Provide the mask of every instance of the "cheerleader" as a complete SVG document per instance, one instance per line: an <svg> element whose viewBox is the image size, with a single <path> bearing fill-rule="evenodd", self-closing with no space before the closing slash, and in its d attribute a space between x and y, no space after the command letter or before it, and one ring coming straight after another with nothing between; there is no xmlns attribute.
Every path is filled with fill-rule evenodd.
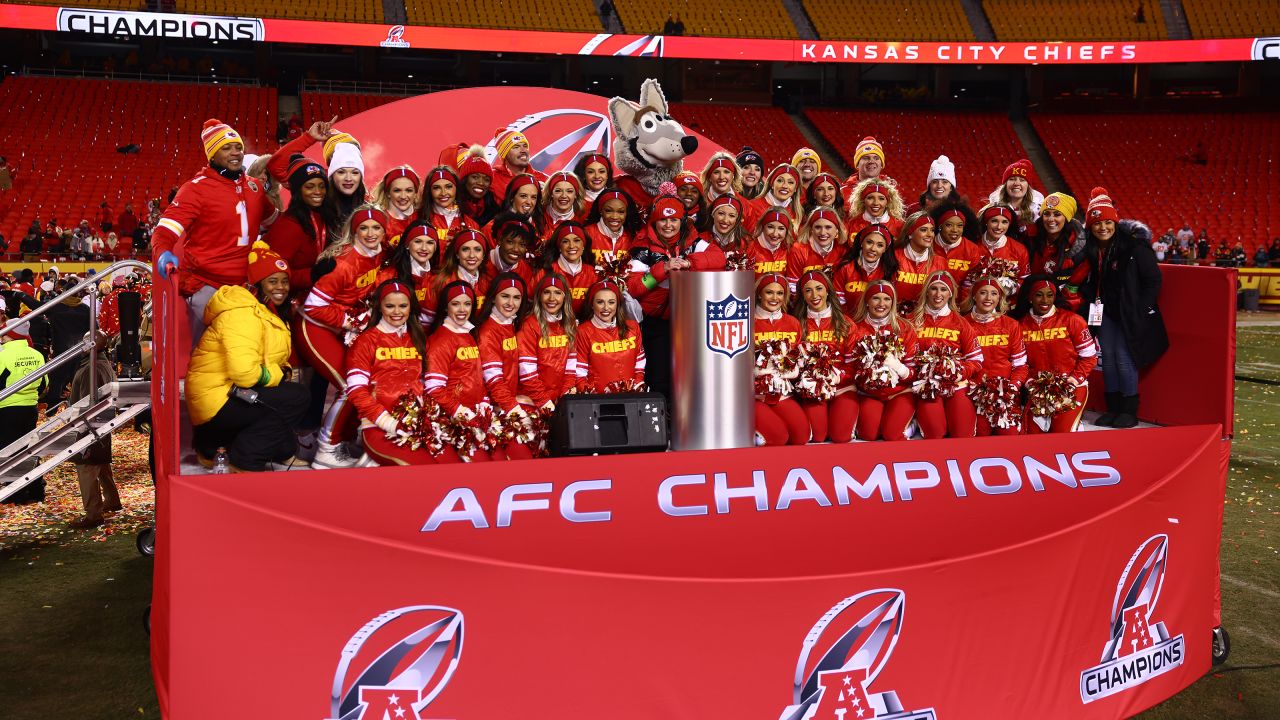
<svg viewBox="0 0 1280 720"><path fill-rule="evenodd" d="M444 286L439 295L435 318L430 328L430 341L427 352L427 374L425 378L425 391L447 414L456 418L469 419L474 416L477 406L487 401L478 345L471 333L475 326L470 321L472 309L476 303L476 293L472 285L464 281L453 281ZM465 461L480 462L492 459L486 451L478 449L461 458Z"/></svg>
<svg viewBox="0 0 1280 720"><path fill-rule="evenodd" d="M979 247L983 257L1004 259L1016 263L1019 283L1029 275L1030 262L1026 247L1017 240L1010 241L1009 232L1015 218L1014 212L1009 206L997 205L987 205L980 213L980 220L983 231Z"/></svg>
<svg viewBox="0 0 1280 720"><path fill-rule="evenodd" d="M318 279L306 298L301 321L294 323L295 342L303 359L325 380L340 392L324 418L318 437L319 447L312 466L320 468L351 467L355 462L340 443L354 417L345 395L346 346L343 335L363 329L362 313L365 299L373 289L382 262L386 215L371 204L357 209L350 218L348 234L325 253L335 258L334 270Z"/></svg>
<svg viewBox="0 0 1280 720"><path fill-rule="evenodd" d="M735 158L735 162L739 169L741 180L741 194L744 199L753 200L764 194L766 188L762 181L765 163L761 155L748 146L743 146Z"/></svg>
<svg viewBox="0 0 1280 720"><path fill-rule="evenodd" d="M606 280L595 283L588 293L588 304L578 325L574 343L576 358L577 392L604 392L612 383L639 384L645 381L646 356L640 328L635 321L628 318L625 306L622 301L622 288L612 281Z"/></svg>
<svg viewBox="0 0 1280 720"><path fill-rule="evenodd" d="M775 207L768 210L757 224L754 240L748 243L746 251L752 263L757 279L764 274L775 273L787 276L788 264L787 260L792 242L791 227L788 217L783 209Z"/></svg>
<svg viewBox="0 0 1280 720"><path fill-rule="evenodd" d="M704 224L706 216L707 202L701 181L696 173L689 171L682 171L674 177L673 182L676 188L676 195L685 208L685 215L689 223L699 231L704 230Z"/></svg>
<svg viewBox="0 0 1280 720"><path fill-rule="evenodd" d="M932 217L927 212L919 211L908 218L902 229L897 248L894 253L899 268L893 277L898 305L908 313L913 310L923 291L926 279L934 272L946 269L947 261L934 252L935 230Z"/></svg>
<svg viewBox="0 0 1280 720"><path fill-rule="evenodd" d="M592 204L586 227L592 249L591 262L598 267L605 263L628 258L630 249L637 234L643 226L643 219L630 196L615 188L604 189Z"/></svg>
<svg viewBox="0 0 1280 720"><path fill-rule="evenodd" d="M325 198L324 213L329 222L329 235L334 236L340 235L348 220L358 207L365 203L368 193L364 180L365 170L359 142L349 134L332 129L324 142L323 153L329 176L329 185Z"/></svg>
<svg viewBox="0 0 1280 720"><path fill-rule="evenodd" d="M915 396L911 391L910 382L912 374L909 363L919 349L914 329L908 321L899 317L897 310L896 292L892 283L886 280L878 280L870 283L859 304L854 320L857 324L859 336L874 334L886 330L902 340L904 350L902 359L891 355L886 364L897 378L895 384L887 388L859 386L859 406L857 427L858 437L863 440L904 440L915 409Z"/></svg>
<svg viewBox="0 0 1280 720"><path fill-rule="evenodd" d="M788 251L786 263L787 275L794 288L802 275L813 270L830 271L845 253L847 239L835 210L827 207L814 209L809 215L801 229L797 240Z"/></svg>
<svg viewBox="0 0 1280 720"><path fill-rule="evenodd" d="M582 225L575 221L569 220L558 225L543 250L540 277L555 274L565 281L570 298L571 314L579 313L586 302L586 291L599 279L594 266L583 259L593 257L590 235Z"/></svg>
<svg viewBox="0 0 1280 720"><path fill-rule="evenodd" d="M873 177L860 182L854 187L849 200L850 207L847 231L851 234L870 224L882 224L887 226L895 237L900 233L904 225L903 206L900 194L895 184L890 180L877 177Z"/></svg>
<svg viewBox="0 0 1280 720"><path fill-rule="evenodd" d="M459 194L458 205L463 214L472 221L475 227L482 227L488 224L500 209L500 204L492 189L493 174L491 165L486 161L483 145L472 145L457 161L457 176L462 180L462 190Z"/></svg>
<svg viewBox="0 0 1280 720"><path fill-rule="evenodd" d="M1040 213L1044 197L1041 193L1030 186L1030 181L1033 171L1032 165L1028 159L1021 159L1006 167L1003 174L1001 186L992 192L988 199L990 204L1003 205L1010 208L1014 215L1009 234L1023 242L1029 242L1031 236L1035 231L1034 223Z"/></svg>
<svg viewBox="0 0 1280 720"><path fill-rule="evenodd" d="M694 246L694 251L689 257L693 270L706 270L715 271L727 269L728 254L742 255L745 251L746 232L742 223L742 203L735 195L721 195L713 201L709 207L709 228L700 235Z"/></svg>
<svg viewBox="0 0 1280 720"><path fill-rule="evenodd" d="M528 251L537 244L535 227L522 216L509 213L501 213L492 221L494 246L489 252L485 271L482 275L481 286L486 286L500 273L514 273L524 281L527 288L532 282L535 271L528 260ZM481 307L485 296L479 297Z"/></svg>
<svg viewBox="0 0 1280 720"><path fill-rule="evenodd" d="M1075 388L1074 395L1080 407L1055 414L1045 428L1032 415L1029 407L1024 422L1027 434L1073 432L1078 428L1088 396L1088 376L1098 362L1096 345L1084 319L1078 315L1058 306L1056 287L1052 279L1045 276L1034 276L1028 279L1022 295L1028 311L1021 321L1022 334L1027 356L1028 376L1034 378L1037 373L1044 372L1066 375Z"/></svg>
<svg viewBox="0 0 1280 720"><path fill-rule="evenodd" d="M953 202L944 200L934 204L929 212L934 222L936 234L933 247L935 252L947 260L947 269L955 280L958 287L966 288L966 280L972 268L984 254L981 249L972 239L979 237L980 233L978 218L965 202ZM943 180L935 182L947 182Z"/></svg>
<svg viewBox="0 0 1280 720"><path fill-rule="evenodd" d="M476 333L485 388L495 409L527 418L527 412L522 405L532 406L532 399L519 396L519 358L517 334L527 313L527 286L522 278L510 272L504 272L497 275L487 286L486 296L490 299L477 315L478 328ZM531 459L533 455L529 448L516 442L511 442L493 452L494 459Z"/></svg>
<svg viewBox="0 0 1280 720"><path fill-rule="evenodd" d="M368 460L379 465L419 465L460 461L452 448L448 448L437 458L424 448L413 449L395 444L395 439L401 431L400 421L392 414L402 395L420 395L426 368L426 339L422 326L411 319L420 313L409 286L393 279L380 284L375 291L369 327L359 335L348 352L346 378L346 395L359 416L361 437Z"/></svg>
<svg viewBox="0 0 1280 720"><path fill-rule="evenodd" d="M327 245L328 224L322 210L328 187L324 166L299 154L294 154L278 179L287 184L290 190L290 202L285 210L263 235L263 240L290 265L290 285L296 296L304 298L312 286L311 269ZM268 162L268 170L272 169Z"/></svg>
<svg viewBox="0 0 1280 720"><path fill-rule="evenodd" d="M458 232L449 242L444 253L440 269L431 281L425 298L429 308L425 311L431 316L433 323L436 319L433 308L438 308L440 295L446 285L456 281L464 281L473 288L472 299L473 303L482 302L483 298L478 296L477 288L480 284L483 276L487 273L488 255L486 251L488 240L481 232L469 229Z"/></svg>
<svg viewBox="0 0 1280 720"><path fill-rule="evenodd" d="M414 220L418 210L421 185L421 178L409 165L401 165L387 172L373 190L373 203L387 215L389 224L386 235L390 245L397 245L406 227Z"/></svg>
<svg viewBox="0 0 1280 720"><path fill-rule="evenodd" d="M791 348L795 348L800 340L801 326L797 318L785 312L790 300L787 279L779 273L767 273L758 278L756 284L756 305L753 318L753 339L758 359L765 342L776 341L784 342ZM764 445L802 445L809 442L811 433L808 418L796 399L789 394L760 393L757 389L755 407L755 430Z"/></svg>
<svg viewBox="0 0 1280 720"><path fill-rule="evenodd" d="M818 174L809 185L805 192L803 205L806 213L810 213L818 207L830 207L836 210L842 225L846 224L846 211L844 205L844 200L839 191L839 182L836 177L828 173L823 172Z"/></svg>
<svg viewBox="0 0 1280 720"><path fill-rule="evenodd" d="M846 313L853 316L869 283L876 280L895 278L898 267L896 255L889 251L892 241L887 226L872 224L858 231L836 268L833 279L839 301Z"/></svg>
<svg viewBox="0 0 1280 720"><path fill-rule="evenodd" d="M967 308L967 318L973 326L983 357L981 375L999 377L1010 381L1016 389L1020 390L1027 377L1027 356L1023 340L1022 330L1017 321L1007 315L1008 308L1003 289L998 282L989 277L978 277L972 287L972 291L962 307ZM983 437L991 435L1016 435L1021 433L1021 424L1005 428L993 427L987 417L979 415L976 420L976 436Z"/></svg>
<svg viewBox="0 0 1280 720"><path fill-rule="evenodd" d="M394 279L413 289L415 304L419 309L419 321L424 326L430 324L435 313L423 305L428 299L431 282L434 278L433 269L439 264L437 243L435 231L420 221L415 221L408 226L401 236L401 240L380 272L378 278L379 283Z"/></svg>
<svg viewBox="0 0 1280 720"><path fill-rule="evenodd" d="M567 306L570 288L564 276L548 271L536 285L533 307L517 334L517 345L519 356L519 394L530 398L534 406L542 410L554 410L556 404L564 394L575 392L577 381L577 360L575 340L578 327L575 315Z"/></svg>
<svg viewBox="0 0 1280 720"><path fill-rule="evenodd" d="M718 151L711 156L701 173L700 180L705 191L708 202L713 202L721 196L741 194L742 188L740 172L733 156L723 151Z"/></svg>
<svg viewBox="0 0 1280 720"><path fill-rule="evenodd" d="M423 202L417 218L431 228L439 247L446 247L454 235L465 229L479 229L474 221L462 213L457 203L458 177L450 167L442 165L434 167L426 179L429 197Z"/></svg>
<svg viewBox="0 0 1280 720"><path fill-rule="evenodd" d="M1031 273L1054 276L1062 290L1063 297L1074 310L1079 304L1078 286L1088 278L1085 228L1074 218L1077 208L1077 200L1064 193L1056 192L1045 197L1028 249Z"/></svg>
<svg viewBox="0 0 1280 720"><path fill-rule="evenodd" d="M549 239L556 226L562 222L575 220L583 215L585 207L581 184L576 175L567 171L560 171L553 174L543 188L541 211L537 216L536 226L538 230L539 245Z"/></svg>
<svg viewBox="0 0 1280 720"><path fill-rule="evenodd" d="M965 389L980 374L983 364L983 354L973 327L959 312L955 303L957 288L956 282L946 270L931 272L926 282L925 296L914 311L914 326L921 351L934 346L951 347L959 352L963 371L957 390L949 397L917 398L915 416L925 439L974 437L976 430L976 418L974 406ZM916 380L928 380L924 376Z"/></svg>
<svg viewBox="0 0 1280 720"><path fill-rule="evenodd" d="M580 157L573 167L573 172L582 188L582 195L583 203L588 209L604 189L613 185L613 162L608 156L597 153L589 153ZM579 223L585 220L584 216L578 218Z"/></svg>
<svg viewBox="0 0 1280 720"><path fill-rule="evenodd" d="M784 208L794 231L804 217L799 192L800 176L798 170L790 164L784 163L775 167L770 171L763 184L765 188L765 192L754 200L755 210L752 215L759 218L769 209L775 207ZM754 232L757 228L749 226L749 230Z"/></svg>
<svg viewBox="0 0 1280 720"><path fill-rule="evenodd" d="M834 442L847 444L852 438L859 415L859 403L851 385L847 362L860 334L853 323L836 305L834 288L829 277L821 270L809 270L800 278L799 287L802 294L796 309L796 316L801 325L802 338L807 345L827 345L834 353L834 376L831 380L838 393L828 401L814 400L801 400L800 404L808 418L812 442L824 442L829 438Z"/></svg>
<svg viewBox="0 0 1280 720"><path fill-rule="evenodd" d="M540 194L540 184L534 176L526 173L521 173L512 178L508 185L500 207L499 215L505 212L520 215L532 224L537 211ZM493 227L494 221L490 220L490 224L482 228L487 237L493 237Z"/></svg>

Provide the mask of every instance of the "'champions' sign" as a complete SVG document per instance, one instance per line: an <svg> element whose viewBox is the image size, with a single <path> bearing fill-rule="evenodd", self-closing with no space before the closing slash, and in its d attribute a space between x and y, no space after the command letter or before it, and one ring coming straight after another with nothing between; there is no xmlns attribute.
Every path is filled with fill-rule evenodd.
<svg viewBox="0 0 1280 720"><path fill-rule="evenodd" d="M98 35L240 41L262 41L266 38L262 19L252 18L162 14L126 11L58 8L57 30L65 32L82 32Z"/></svg>

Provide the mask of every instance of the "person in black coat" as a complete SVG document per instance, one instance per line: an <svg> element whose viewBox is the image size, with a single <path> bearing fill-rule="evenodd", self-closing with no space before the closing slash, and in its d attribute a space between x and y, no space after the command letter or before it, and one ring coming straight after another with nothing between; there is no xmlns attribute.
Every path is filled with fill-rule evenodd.
<svg viewBox="0 0 1280 720"><path fill-rule="evenodd" d="M1086 254L1092 270L1081 289L1082 303L1080 311L1087 319L1101 346L1107 412L1100 416L1095 424L1120 428L1132 427L1137 424L1139 370L1152 364L1167 350L1169 341L1157 301L1162 281L1161 272L1150 244L1150 230L1140 222L1120 219L1105 189L1095 187L1085 216L1087 225ZM1095 305L1099 300L1103 306L1099 314Z"/></svg>
<svg viewBox="0 0 1280 720"><path fill-rule="evenodd" d="M78 296L73 296L65 299L48 310L46 315L49 325L53 356L59 355L83 340L90 328L90 307ZM51 407L61 401L62 397L75 374L79 359L83 353L79 353L76 360L65 363L50 373L48 386L45 395L40 401Z"/></svg>

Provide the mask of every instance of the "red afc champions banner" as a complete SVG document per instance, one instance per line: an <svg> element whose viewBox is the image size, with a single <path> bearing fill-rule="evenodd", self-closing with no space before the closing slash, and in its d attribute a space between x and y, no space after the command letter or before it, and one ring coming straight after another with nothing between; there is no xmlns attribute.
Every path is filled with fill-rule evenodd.
<svg viewBox="0 0 1280 720"><path fill-rule="evenodd" d="M502 464L167 478L164 547L176 561L157 566L156 586L170 588L156 673L168 717L195 720L241 716L319 720L575 718L706 718L957 720L995 717L1064 719L1128 717L1187 686L1209 669L1227 441L1219 426L1198 426L951 441L812 446L783 452L764 448L626 457L549 459Z"/></svg>
<svg viewBox="0 0 1280 720"><path fill-rule="evenodd" d="M779 62L975 64L1091 64L1244 61L1280 58L1280 38L1250 38L1115 42L1043 42L1033 43L960 41L944 42L822 41L531 31L344 23L246 17L207 16L85 8L0 4L0 27L113 36L224 40L465 51Z"/></svg>

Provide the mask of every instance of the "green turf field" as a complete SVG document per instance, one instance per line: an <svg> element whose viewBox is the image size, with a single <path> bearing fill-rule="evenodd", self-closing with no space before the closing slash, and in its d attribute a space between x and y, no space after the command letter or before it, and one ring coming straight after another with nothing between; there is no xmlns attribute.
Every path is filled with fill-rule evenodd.
<svg viewBox="0 0 1280 720"><path fill-rule="evenodd" d="M136 552L132 533L151 509L140 496L148 484L134 477L131 494L122 486L122 494L134 499L134 512L120 521L120 532L63 531L59 525L75 492L74 475L60 470L52 481L50 491L63 511L20 523L0 513L0 687L4 708L0 716L10 720L159 718L150 678L147 643L141 616L149 600L151 561ZM1238 382L1236 434L1228 488L1222 554L1223 618L1233 642L1230 659L1184 692L1141 716L1145 720L1195 720L1225 718L1280 719L1280 478L1279 385ZM1280 383L1280 319L1273 315L1243 320L1238 335L1238 375Z"/></svg>

